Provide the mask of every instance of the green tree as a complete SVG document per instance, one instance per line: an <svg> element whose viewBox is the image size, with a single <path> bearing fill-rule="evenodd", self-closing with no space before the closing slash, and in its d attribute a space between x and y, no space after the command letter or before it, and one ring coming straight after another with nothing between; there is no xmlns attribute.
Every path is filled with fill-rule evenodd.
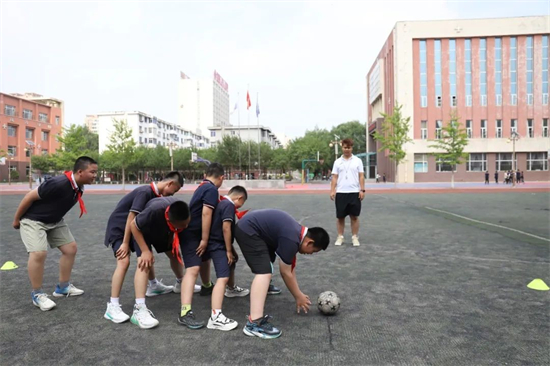
<svg viewBox="0 0 550 366"><path fill-rule="evenodd" d="M123 191L125 188L125 178L126 169L132 162L136 144L132 137L132 130L129 126L126 120L119 120L112 118L114 131L111 134L109 140L110 144L107 145L108 150L113 153L119 165L122 172L122 177Z"/></svg>
<svg viewBox="0 0 550 366"><path fill-rule="evenodd" d="M288 149L288 157L290 168L297 169L302 169L302 160L316 158L318 151L320 158L324 159L324 163L321 167L318 163L315 168L325 170L331 167L334 160L332 150L329 145L331 140L334 137L325 129L320 129L316 126L315 129L306 131L305 136L292 140L289 144Z"/></svg>
<svg viewBox="0 0 550 366"><path fill-rule="evenodd" d="M406 156L406 153L403 147L405 144L413 141L408 135L410 127L410 117L404 118L401 113L402 105L395 105L391 115L381 113L384 119L384 120L381 126L381 132L375 131L373 136L375 140L381 143L380 151L387 150L388 156L395 164L395 177L394 184L396 185L398 178L398 168L401 162L403 162Z"/></svg>
<svg viewBox="0 0 550 366"><path fill-rule="evenodd" d="M48 155L32 155L31 158L31 164L33 168L33 169L41 171L41 175L45 173L47 173L55 169L55 161Z"/></svg>
<svg viewBox="0 0 550 366"><path fill-rule="evenodd" d="M278 171L286 175L290 167L288 152L286 149L280 148L278 149L274 149L272 154L273 154L269 167L274 170Z"/></svg>
<svg viewBox="0 0 550 366"><path fill-rule="evenodd" d="M450 119L449 123L442 127L439 139L432 140L433 144L429 145L429 147L438 150L431 154L435 156L439 163L450 166L451 172L451 187L454 188L454 173L457 165L464 163L468 156L464 151L465 148L468 144L468 140L466 130L461 125L459 118L456 113L452 113Z"/></svg>
<svg viewBox="0 0 550 366"><path fill-rule="evenodd" d="M68 128L64 129L63 135L56 138L60 143L60 149L50 158L54 159L54 170L72 170L75 160L80 156L88 156L96 160L99 159L99 139L97 134L91 132L87 127L73 124Z"/></svg>
<svg viewBox="0 0 550 366"><path fill-rule="evenodd" d="M335 127L330 131L331 135L331 140L333 140L335 134L341 138L339 139L351 138L354 142L353 151L355 154L364 153L366 152L366 128L365 124L358 121L349 121L351 122L342 123Z"/></svg>

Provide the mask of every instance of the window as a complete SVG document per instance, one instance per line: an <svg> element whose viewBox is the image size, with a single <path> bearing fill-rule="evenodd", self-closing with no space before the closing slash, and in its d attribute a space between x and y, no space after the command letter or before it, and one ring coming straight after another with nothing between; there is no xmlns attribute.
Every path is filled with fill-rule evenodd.
<svg viewBox="0 0 550 366"><path fill-rule="evenodd" d="M26 129L25 138L31 140L33 139L33 131L35 130L27 128Z"/></svg>
<svg viewBox="0 0 550 366"><path fill-rule="evenodd" d="M42 155L48 155L48 149L42 149Z"/></svg>
<svg viewBox="0 0 550 366"><path fill-rule="evenodd" d="M542 122L542 136L544 137L548 137L548 120L546 117Z"/></svg>
<svg viewBox="0 0 550 366"><path fill-rule="evenodd" d="M436 120L435 138L437 139L441 139L441 138L442 120Z"/></svg>
<svg viewBox="0 0 550 366"><path fill-rule="evenodd" d="M434 40L434 73L435 86L436 106L441 107L442 85L441 62L441 40Z"/></svg>
<svg viewBox="0 0 550 366"><path fill-rule="evenodd" d="M485 120L481 120L481 131L480 129L481 134L480 138L487 138L487 121Z"/></svg>
<svg viewBox="0 0 550 366"><path fill-rule="evenodd" d="M216 136L216 132L215 131L211 131L211 137L215 137Z"/></svg>
<svg viewBox="0 0 550 366"><path fill-rule="evenodd" d="M479 83L480 90L480 94L481 98L480 102L482 106L487 106L487 56L486 43L486 39L482 38L479 45L479 69L480 85Z"/></svg>
<svg viewBox="0 0 550 366"><path fill-rule="evenodd" d="M456 40L450 38L449 43L449 73L450 95L450 106L456 106L456 48Z"/></svg>
<svg viewBox="0 0 550 366"><path fill-rule="evenodd" d="M527 119L527 135L529 138L533 138L534 136L533 123L533 119Z"/></svg>
<svg viewBox="0 0 550 366"><path fill-rule="evenodd" d="M33 116L33 114L31 110L25 109L23 111L23 118L26 119L32 120Z"/></svg>
<svg viewBox="0 0 550 366"><path fill-rule="evenodd" d="M423 140L427 139L427 121L423 120L425 121L421 121L421 139Z"/></svg>
<svg viewBox="0 0 550 366"><path fill-rule="evenodd" d="M495 90L495 96L496 94L495 101L497 106L502 106L502 42L501 38L495 38L494 62L495 62L494 66Z"/></svg>
<svg viewBox="0 0 550 366"><path fill-rule="evenodd" d="M465 43L464 57L465 61L465 88L466 102L466 106L472 106L472 69L471 65L472 61L471 46L471 40L466 38Z"/></svg>
<svg viewBox="0 0 550 366"><path fill-rule="evenodd" d="M512 153L499 153L497 154L496 155L496 170L499 171L506 171L511 170L515 167L512 166ZM517 163L517 158L516 161Z"/></svg>
<svg viewBox="0 0 550 366"><path fill-rule="evenodd" d="M6 103L4 110L4 114L10 116L15 116L16 109L15 106L7 105Z"/></svg>
<svg viewBox="0 0 550 366"><path fill-rule="evenodd" d="M420 87L421 103L421 107L427 107L427 62L426 41L421 39L420 44Z"/></svg>
<svg viewBox="0 0 550 366"><path fill-rule="evenodd" d="M456 171L456 166L454 166L445 162L441 159L439 158L436 162L436 171L439 172L447 172Z"/></svg>
<svg viewBox="0 0 550 366"><path fill-rule="evenodd" d="M417 173L427 173L428 171L428 165L427 154L415 154L414 157L414 172Z"/></svg>
<svg viewBox="0 0 550 366"><path fill-rule="evenodd" d="M517 133L517 119L512 119L511 122L511 134L515 133L516 131Z"/></svg>
<svg viewBox="0 0 550 366"><path fill-rule="evenodd" d="M49 131L42 131L42 141L48 141L49 135Z"/></svg>
<svg viewBox="0 0 550 366"><path fill-rule="evenodd" d="M16 137L17 135L17 126L8 125L8 136L11 137Z"/></svg>
<svg viewBox="0 0 550 366"><path fill-rule="evenodd" d="M17 154L17 150L16 146L8 146L8 149L7 154L10 156L16 156Z"/></svg>
<svg viewBox="0 0 550 366"><path fill-rule="evenodd" d="M526 39L526 70L527 92L527 104L532 106L533 102L533 67L534 69L533 60L533 37L529 35Z"/></svg>
<svg viewBox="0 0 550 366"><path fill-rule="evenodd" d="M472 120L466 120L466 128L467 136L468 138L472 138Z"/></svg>
<svg viewBox="0 0 550 366"><path fill-rule="evenodd" d="M549 93L548 80L549 76L548 71L549 73L549 37L550 36L546 35L542 37L542 85L543 105L548 105L549 99Z"/></svg>
<svg viewBox="0 0 550 366"><path fill-rule="evenodd" d="M517 105L517 37L510 37L510 64L509 69L510 81L511 105Z"/></svg>
<svg viewBox="0 0 550 366"><path fill-rule="evenodd" d="M231 135L235 135L236 131L231 131Z"/></svg>
<svg viewBox="0 0 550 366"><path fill-rule="evenodd" d="M487 163L486 154L484 153L470 153L469 155L469 159L466 165L466 170L472 172L486 171L487 169Z"/></svg>
<svg viewBox="0 0 550 366"><path fill-rule="evenodd" d="M528 154L527 165L527 170L530 171L547 171L548 169L548 153L546 152L533 152Z"/></svg>
<svg viewBox="0 0 550 366"><path fill-rule="evenodd" d="M55 120L56 125L59 125L60 119L60 118L61 117L57 116L56 115Z"/></svg>
<svg viewBox="0 0 550 366"><path fill-rule="evenodd" d="M31 157L31 150L27 148L25 148L25 156L27 157Z"/></svg>
<svg viewBox="0 0 550 366"><path fill-rule="evenodd" d="M44 113L39 113L39 121L43 122L47 122L48 120L48 115Z"/></svg>
<svg viewBox="0 0 550 366"><path fill-rule="evenodd" d="M27 164L26 169L26 174L25 172L26 176L29 176L30 170L30 168Z"/></svg>
<svg viewBox="0 0 550 366"><path fill-rule="evenodd" d="M10 171L17 171L17 165L11 165L9 168Z"/></svg>
<svg viewBox="0 0 550 366"><path fill-rule="evenodd" d="M502 120L498 119L496 121L496 133L495 137L498 138L502 138Z"/></svg>

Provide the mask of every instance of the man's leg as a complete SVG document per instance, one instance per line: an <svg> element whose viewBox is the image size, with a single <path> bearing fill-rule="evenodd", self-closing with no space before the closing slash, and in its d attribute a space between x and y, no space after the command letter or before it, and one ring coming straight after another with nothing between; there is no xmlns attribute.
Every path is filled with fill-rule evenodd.
<svg viewBox="0 0 550 366"><path fill-rule="evenodd" d="M351 228L352 234L353 236L357 236L358 234L360 225L358 216L351 216L350 214Z"/></svg>
<svg viewBox="0 0 550 366"><path fill-rule="evenodd" d="M254 279L252 283L250 297L251 297L250 304L250 319L255 320L263 317L264 313L264 309L267 293L271 279L272 275L270 274L257 274Z"/></svg>
<svg viewBox="0 0 550 366"><path fill-rule="evenodd" d="M70 281L70 279L75 258L77 251L77 247L76 242L71 242L71 243L58 247L62 254L59 263L59 280L60 284L65 283Z"/></svg>
<svg viewBox="0 0 550 366"><path fill-rule="evenodd" d="M36 252L30 252L28 262L28 273L31 284L33 290L38 290L42 288L43 281L44 267L45 262L47 255L47 251L38 251Z"/></svg>

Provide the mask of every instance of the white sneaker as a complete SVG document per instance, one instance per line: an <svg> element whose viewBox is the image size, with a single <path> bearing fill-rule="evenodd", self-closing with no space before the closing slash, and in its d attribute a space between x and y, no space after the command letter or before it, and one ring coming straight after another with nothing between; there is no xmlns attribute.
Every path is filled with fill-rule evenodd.
<svg viewBox="0 0 550 366"><path fill-rule="evenodd" d="M207 326L208 329L220 330L225 331L229 331L234 329L238 326L238 322L234 320L228 318L222 313L221 313L214 319L213 320L210 316Z"/></svg>
<svg viewBox="0 0 550 366"><path fill-rule="evenodd" d="M107 305L107 309L104 315L104 318L110 320L115 323L122 323L130 319L130 316L123 312L120 304L113 304L109 302Z"/></svg>
<svg viewBox="0 0 550 366"><path fill-rule="evenodd" d="M55 290L52 295L55 297L60 297L79 296L81 295L85 292L83 290L76 288L73 284L69 284L66 288L62 289L57 284Z"/></svg>
<svg viewBox="0 0 550 366"><path fill-rule="evenodd" d="M47 311L50 310L56 306L56 303L49 299L47 294L43 293L39 293L33 296L32 295L33 304L38 307L43 311Z"/></svg>
<svg viewBox="0 0 550 366"><path fill-rule="evenodd" d="M173 292L176 293L181 293L181 282L176 281L176 282L173 288ZM194 287L194 293L199 293L201 289L201 286L195 284Z"/></svg>
<svg viewBox="0 0 550 366"><path fill-rule="evenodd" d="M344 238L342 235L338 235L337 239L335 243L336 246L341 246L343 242Z"/></svg>
<svg viewBox="0 0 550 366"><path fill-rule="evenodd" d="M232 288L226 285L225 296L229 298L233 297L242 297L246 296L250 293L249 289L242 288L236 285Z"/></svg>
<svg viewBox="0 0 550 366"><path fill-rule="evenodd" d="M165 294L172 292L173 292L174 286L169 286L162 284L162 278L159 282L158 280L157 283L153 285L148 285L146 295L148 297L152 297Z"/></svg>
<svg viewBox="0 0 550 366"><path fill-rule="evenodd" d="M152 312L147 308L145 304L135 305L134 307L133 313L131 319L131 323L138 325L142 329L148 329L156 327L160 323L154 316Z"/></svg>
<svg viewBox="0 0 550 366"><path fill-rule="evenodd" d="M360 243L357 235L353 235L352 238L352 242L353 246L360 246Z"/></svg>

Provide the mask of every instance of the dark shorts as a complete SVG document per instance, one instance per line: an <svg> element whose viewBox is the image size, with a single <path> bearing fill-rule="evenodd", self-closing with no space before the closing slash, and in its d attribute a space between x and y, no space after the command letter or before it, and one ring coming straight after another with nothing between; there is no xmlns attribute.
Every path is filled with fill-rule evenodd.
<svg viewBox="0 0 550 366"><path fill-rule="evenodd" d="M230 271L235 268L235 262L229 267L226 251L225 249L219 249L221 250L208 251L204 253L202 257L201 257L203 261L210 259L212 260L215 270L217 278L228 278L230 275Z"/></svg>
<svg viewBox="0 0 550 366"><path fill-rule="evenodd" d="M168 252L172 250L172 244L171 242L169 243L147 243L148 247L151 251L153 247L157 253L161 253ZM141 255L141 249L140 249L138 244L133 239L132 244L133 250L131 251L135 251L137 257L139 258Z"/></svg>
<svg viewBox="0 0 550 366"><path fill-rule="evenodd" d="M208 260L202 258L195 253L200 243L201 237L193 235L186 233L180 236L180 247L185 268L189 268L201 265L202 261Z"/></svg>
<svg viewBox="0 0 550 366"><path fill-rule="evenodd" d="M360 216L361 208L361 201L359 198L359 192L355 193L337 193L335 198L336 214L336 218L344 218L347 216Z"/></svg>
<svg viewBox="0 0 550 366"><path fill-rule="evenodd" d="M256 235L250 236L240 229L237 224L235 231L235 238L249 267L254 274L272 274L273 270L272 264L276 258L275 252L270 249L266 242Z"/></svg>
<svg viewBox="0 0 550 366"><path fill-rule="evenodd" d="M121 239L115 239L112 243L111 241L110 245L113 251L114 256L116 257L116 253L120 248L121 244L122 246L123 238L119 238ZM132 237L129 247L131 253L135 251L134 246L138 247Z"/></svg>

